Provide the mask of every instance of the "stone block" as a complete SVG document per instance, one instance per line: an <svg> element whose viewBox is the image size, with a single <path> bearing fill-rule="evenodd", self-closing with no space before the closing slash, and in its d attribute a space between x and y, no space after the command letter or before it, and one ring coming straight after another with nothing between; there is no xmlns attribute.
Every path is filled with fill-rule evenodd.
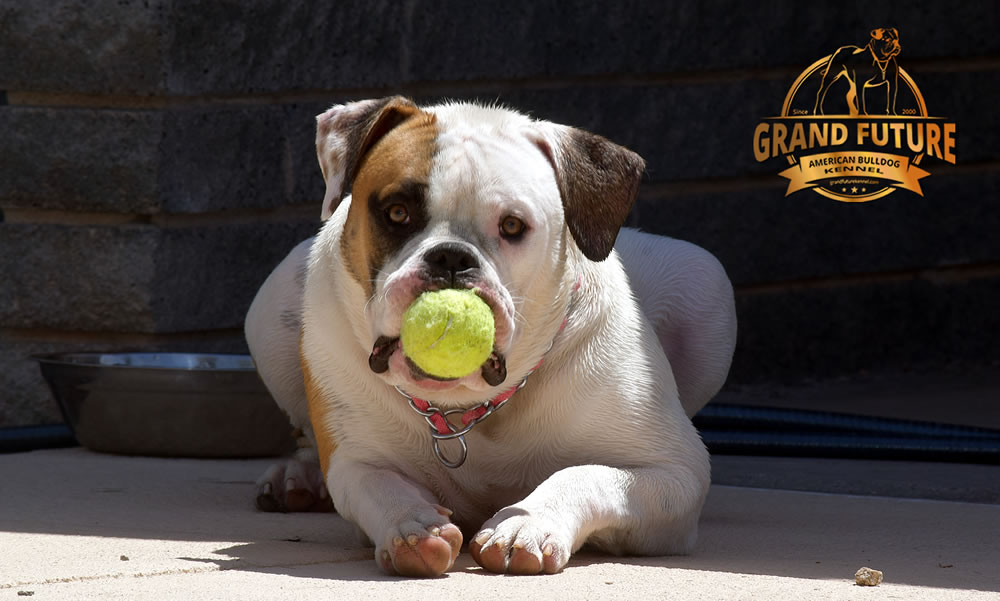
<svg viewBox="0 0 1000 601"><path fill-rule="evenodd" d="M148 225L126 226L69 226L6 224L0 227L0 280L6 283L0 290L0 327L53 329L57 330L149 333L207 331L241 328L246 311L259 285L294 245L317 231L317 221L240 224L183 228L160 228Z"/></svg>
<svg viewBox="0 0 1000 601"><path fill-rule="evenodd" d="M246 94L296 90L340 90L457 81L498 81L651 75L804 66L846 44L865 45L871 28L891 25L899 29L906 60L993 56L1000 47L994 32L995 9L987 3L925 4L905 9L864 3L851 11L839 5L791 2L757 7L738 2L704 3L691 0L669 3L636 0L612 3L538 1L497 3L359 0L320 4L298 0L219 1L55 0L43 4L4 0L0 4L0 57L0 89L101 94L161 95Z"/></svg>
<svg viewBox="0 0 1000 601"><path fill-rule="evenodd" d="M209 111L172 111L163 116L162 140L159 146L159 188L160 210L169 213L195 213L251 208L271 208L290 205L315 204L318 219L325 188L315 152L315 116L329 106L324 103L303 105L277 105Z"/></svg>
<svg viewBox="0 0 1000 601"><path fill-rule="evenodd" d="M11 207L60 208L89 211L109 211L127 213L148 213L158 209L159 145L163 128L162 114L145 111L110 111L0 106L0 132L4 132L0 152L0 205Z"/></svg>
<svg viewBox="0 0 1000 601"><path fill-rule="evenodd" d="M154 323L149 311L149 291L153 286L156 276L154 259L159 245L160 231L152 226L105 227L8 224L0 225L0 279L4 284L0 289L0 327L27 328L51 328L72 330L151 331Z"/></svg>
<svg viewBox="0 0 1000 601"><path fill-rule="evenodd" d="M170 332L242 328L246 313L258 289L271 271L295 245L316 233L320 224L318 216L315 220L243 224L162 230L155 262L156 276L150 289L150 311L155 332Z"/></svg>
<svg viewBox="0 0 1000 601"><path fill-rule="evenodd" d="M1000 331L1000 279L995 276L975 279L944 281L918 277L909 279L865 282L854 285L779 290L767 293L737 295L737 313L740 321L737 347L728 383L732 385L826 379L868 371L872 372L941 367L958 361L985 366L1000 360L1000 349L995 342L995 332Z"/></svg>
<svg viewBox="0 0 1000 601"><path fill-rule="evenodd" d="M412 31L405 22L418 7L413 3L388 0L350 0L333 3L318 3L301 0L270 0L206 2L195 0L173 0L168 21L172 40L164 55L167 63L166 87L171 94L193 95L227 93L254 93L296 90L339 90L369 87L397 86L405 81L407 60L421 60L409 52L410 36L431 35L425 31Z"/></svg>
<svg viewBox="0 0 1000 601"><path fill-rule="evenodd" d="M169 0L57 0L41 3L18 0L0 0L0 57L0 89L8 90L95 94L161 94L165 92L165 75L169 67L164 60L163 49L169 46L171 38L166 18Z"/></svg>
<svg viewBox="0 0 1000 601"><path fill-rule="evenodd" d="M1000 48L989 22L995 18L992 8L968 4L953 6L928 3L903 10L887 5L860 4L858 10L845 10L843 5L793 2L759 5L736 2L653 2L638 0L611 3L565 2L483 3L468 11L460 0L422 4L414 13L414 30L429 33L409 40L413 46L410 79L418 81L438 81L442 79L476 80L532 78L617 77L800 66L804 67L844 45L866 45L872 28L893 26L899 29L906 61L929 58L989 56L983 50ZM927 27L927 23L952 24L956 27Z"/></svg>
<svg viewBox="0 0 1000 601"><path fill-rule="evenodd" d="M247 107L213 111L126 111L73 108L52 109L0 106L0 131L12 132L0 151L0 206L11 207L142 214L212 212L233 209L257 209L314 202L318 213L324 188L315 153L315 118L324 104Z"/></svg>
<svg viewBox="0 0 1000 601"><path fill-rule="evenodd" d="M717 255L738 287L765 283L906 271L966 264L988 264L1000 261L1000 214L994 209L1000 189L1000 176L986 171L929 176L922 185L924 197L903 190L869 203L840 203L805 190L785 198L785 185L779 181L773 186L706 193L679 194L661 198L641 195L631 217L631 224L647 231L695 242Z"/></svg>
<svg viewBox="0 0 1000 601"><path fill-rule="evenodd" d="M11 341L4 334L0 332L0 385L5 393L0 398L0 428L9 427L61 423L63 419L58 407L46 386L35 361L31 359L32 354L50 352L51 346L39 342L17 343ZM61 346L58 352L63 352Z"/></svg>
<svg viewBox="0 0 1000 601"><path fill-rule="evenodd" d="M936 71L923 73L916 69L911 74L925 99L930 114L957 123L957 165L1000 160L1000 117L995 109L995 103L988 98L1000 90L1000 70L977 72L950 72Z"/></svg>

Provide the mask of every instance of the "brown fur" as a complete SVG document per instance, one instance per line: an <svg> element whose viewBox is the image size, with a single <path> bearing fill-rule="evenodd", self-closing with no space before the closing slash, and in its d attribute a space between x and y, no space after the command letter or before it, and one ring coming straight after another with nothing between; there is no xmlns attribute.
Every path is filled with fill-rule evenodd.
<svg viewBox="0 0 1000 601"><path fill-rule="evenodd" d="M336 450L338 445L332 432L324 426L330 410L319 384L313 376L307 359L302 351L300 341L300 363L302 368L310 420L312 425L323 476L325 481L329 465L329 461L332 455Z"/></svg>
<svg viewBox="0 0 1000 601"><path fill-rule="evenodd" d="M557 151L545 143L539 145L553 165L563 204L566 223L577 245L588 259L602 262L612 251L617 235L633 205L645 163L639 155L600 136L581 130L568 128L567 138Z"/></svg>
<svg viewBox="0 0 1000 601"><path fill-rule="evenodd" d="M341 240L341 247L346 267L368 296L374 292L373 280L388 258L393 255L407 239L389 232L378 220L381 215L373 215L369 203L414 186L425 186L428 181L438 132L434 115L418 111L384 134L361 159L353 185L351 205Z"/></svg>

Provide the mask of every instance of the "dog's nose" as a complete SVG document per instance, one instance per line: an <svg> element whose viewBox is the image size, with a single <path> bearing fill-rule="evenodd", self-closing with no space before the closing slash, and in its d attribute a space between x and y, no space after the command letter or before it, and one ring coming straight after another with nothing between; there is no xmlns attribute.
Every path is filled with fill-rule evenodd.
<svg viewBox="0 0 1000 601"><path fill-rule="evenodd" d="M438 245L426 252L424 256L424 260L432 277L446 279L449 285L456 285L463 275L470 276L472 271L480 268L479 261L475 255L467 246L460 243L452 242Z"/></svg>

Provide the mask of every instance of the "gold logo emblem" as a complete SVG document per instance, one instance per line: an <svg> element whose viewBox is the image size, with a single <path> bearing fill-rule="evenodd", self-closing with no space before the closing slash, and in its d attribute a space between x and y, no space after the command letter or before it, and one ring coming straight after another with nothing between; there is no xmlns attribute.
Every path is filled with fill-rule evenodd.
<svg viewBox="0 0 1000 601"><path fill-rule="evenodd" d="M764 118L755 129L753 142L755 159L760 162L783 156L790 166L778 174L789 180L786 196L808 188L829 198L844 202L868 202L902 189L923 195L919 180L931 174L920 166L928 157L955 164L956 123L929 115L923 96L912 78L896 61L902 49L896 28L880 28L872 31L865 46L844 46L813 63L800 74L787 93L779 116Z"/></svg>

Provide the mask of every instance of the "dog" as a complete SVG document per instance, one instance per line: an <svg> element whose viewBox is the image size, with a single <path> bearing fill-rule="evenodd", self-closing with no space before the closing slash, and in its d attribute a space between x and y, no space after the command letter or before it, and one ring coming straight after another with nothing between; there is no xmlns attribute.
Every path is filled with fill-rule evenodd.
<svg viewBox="0 0 1000 601"><path fill-rule="evenodd" d="M865 89L883 85L887 85L887 101L884 109L878 113L896 115L896 102L899 68L895 58L901 51L898 33L895 28L879 28L871 31L869 43L865 47L849 46L841 47L831 56L823 70L821 85L817 97L814 114L824 115L823 106L825 98L833 84L842 77L846 77L849 87L845 96L851 116L870 114L866 106Z"/></svg>
<svg viewBox="0 0 1000 601"><path fill-rule="evenodd" d="M374 546L376 563L389 574L436 577L450 569L467 539L469 554L487 571L516 574L557 573L584 543L613 554L681 554L691 552L710 479L709 454L689 418L715 395L727 376L736 338L733 290L724 269L710 253L689 243L621 228L635 198L644 163L638 155L595 134L529 117L508 109L460 102L420 107L402 96L337 105L317 117L317 151L326 186L320 233L298 245L268 277L248 310L246 338L262 379L307 443L293 459L275 464L258 480L258 507L267 510L326 510L332 505ZM404 355L398 341L403 311L424 291L450 287L473 289L491 307L496 325L494 352L479 371L459 379L438 379L421 372Z"/></svg>

